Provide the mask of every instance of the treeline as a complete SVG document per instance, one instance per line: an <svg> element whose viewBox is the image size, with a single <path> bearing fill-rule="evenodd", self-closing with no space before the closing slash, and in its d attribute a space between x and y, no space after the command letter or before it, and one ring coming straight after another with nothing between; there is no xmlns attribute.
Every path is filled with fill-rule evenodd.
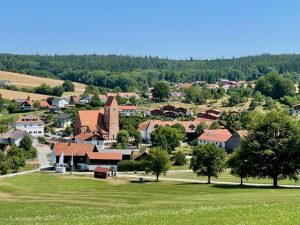
<svg viewBox="0 0 300 225"><path fill-rule="evenodd" d="M74 81L92 85L110 88L120 87L123 91L144 91L148 86L152 86L155 81L160 80L165 80L171 82L204 81L211 83L223 78L231 80L256 80L261 76L272 71L278 72L280 74L285 74L295 81L299 81L300 65L300 54L271 55L267 54L262 55L228 59L204 60L196 60L192 59L184 60L179 60L163 59L156 57L141 57L110 55L56 55L52 56L0 54L0 70L23 73L26 74Z"/></svg>

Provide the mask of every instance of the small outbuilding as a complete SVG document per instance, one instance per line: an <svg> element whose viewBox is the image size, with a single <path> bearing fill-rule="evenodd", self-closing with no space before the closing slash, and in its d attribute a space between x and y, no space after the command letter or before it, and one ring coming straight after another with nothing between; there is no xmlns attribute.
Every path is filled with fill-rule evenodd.
<svg viewBox="0 0 300 225"><path fill-rule="evenodd" d="M114 176L115 173L110 168L106 168L98 166L98 167L95 168L94 173L94 178L105 179L108 177L113 176Z"/></svg>

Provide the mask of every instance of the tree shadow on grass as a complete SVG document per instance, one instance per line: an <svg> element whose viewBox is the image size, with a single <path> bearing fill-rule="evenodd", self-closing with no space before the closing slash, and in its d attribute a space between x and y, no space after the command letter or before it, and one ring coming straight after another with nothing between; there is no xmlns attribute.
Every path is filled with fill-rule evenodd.
<svg viewBox="0 0 300 225"><path fill-rule="evenodd" d="M300 189L300 187L298 186L279 186L275 188L271 185L260 185L256 186L249 184L242 184L244 185L236 184L211 184L203 183L191 182L187 182L185 183L177 183L174 185L196 185L216 188L225 189Z"/></svg>
<svg viewBox="0 0 300 225"><path fill-rule="evenodd" d="M138 184L153 183L159 183L162 181L158 180L160 181L152 180L146 180L144 179L142 183L140 180L130 180L129 182L131 183Z"/></svg>

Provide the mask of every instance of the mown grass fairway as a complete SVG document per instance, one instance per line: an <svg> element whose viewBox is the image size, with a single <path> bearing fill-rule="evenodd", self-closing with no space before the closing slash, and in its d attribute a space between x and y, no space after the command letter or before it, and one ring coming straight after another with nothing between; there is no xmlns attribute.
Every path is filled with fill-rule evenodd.
<svg viewBox="0 0 300 225"><path fill-rule="evenodd" d="M136 224L247 224L298 224L300 220L300 189L240 188L238 186L210 185L163 182L150 182L142 184L121 179L109 180L96 180L89 177L62 176L52 175L50 179L47 174L33 174L0 179L0 220L0 224L10 225L15 224L58 224Z"/></svg>

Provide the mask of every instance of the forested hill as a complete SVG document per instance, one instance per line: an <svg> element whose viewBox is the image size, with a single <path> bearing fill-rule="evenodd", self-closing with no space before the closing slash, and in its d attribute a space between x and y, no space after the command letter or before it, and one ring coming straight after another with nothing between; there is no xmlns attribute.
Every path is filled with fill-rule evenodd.
<svg viewBox="0 0 300 225"><path fill-rule="evenodd" d="M2 70L27 74L75 81L83 83L112 88L119 87L125 91L134 91L143 90L157 80L166 80L172 82L181 82L201 80L211 83L221 78L226 78L232 80L238 80L242 79L249 80L255 80L260 76L274 70L280 73L291 73L288 75L295 80L299 80L300 74L300 54L295 54L273 55L268 54L229 59L201 60L181 60L161 59L157 57L141 57L110 55L58 55L52 56L0 54L0 70Z"/></svg>

